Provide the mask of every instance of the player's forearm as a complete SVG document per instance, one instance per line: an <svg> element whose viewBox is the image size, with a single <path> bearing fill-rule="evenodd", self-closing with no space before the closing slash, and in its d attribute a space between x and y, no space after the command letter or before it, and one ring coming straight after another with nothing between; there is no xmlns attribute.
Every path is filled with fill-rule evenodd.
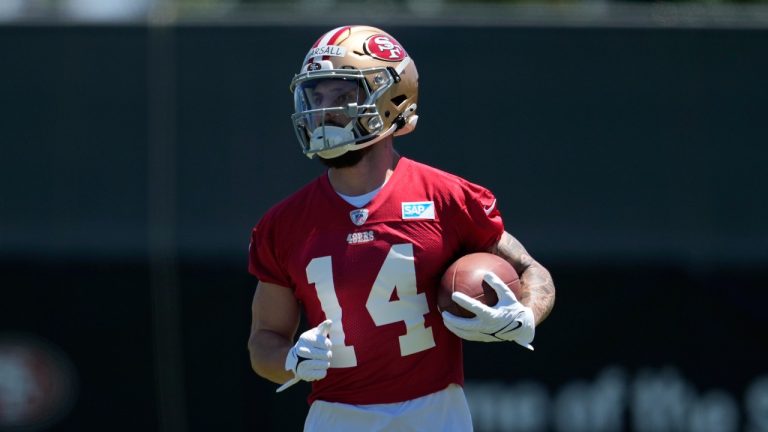
<svg viewBox="0 0 768 432"><path fill-rule="evenodd" d="M553 280L548 270L535 261L525 269L520 277L522 290L527 298L522 299L521 302L533 310L535 319L537 325L547 318L554 305L555 297L555 289Z"/></svg>
<svg viewBox="0 0 768 432"><path fill-rule="evenodd" d="M248 347L252 369L259 375L273 382L281 384L294 377L291 371L285 371L285 360L288 352L292 346L292 342L286 338L276 333L266 330L258 330L251 335L248 342Z"/></svg>
<svg viewBox="0 0 768 432"><path fill-rule="evenodd" d="M507 260L513 265L520 276L522 294L518 300L533 310L535 320L537 325L546 319L554 306L555 296L555 288L553 280L548 270L529 255L521 243L510 234L505 232L499 242L492 248L491 252Z"/></svg>

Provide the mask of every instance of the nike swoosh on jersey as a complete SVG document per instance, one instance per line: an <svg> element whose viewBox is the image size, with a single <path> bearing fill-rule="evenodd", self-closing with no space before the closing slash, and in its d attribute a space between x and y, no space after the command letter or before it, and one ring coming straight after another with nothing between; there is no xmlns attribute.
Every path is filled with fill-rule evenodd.
<svg viewBox="0 0 768 432"><path fill-rule="evenodd" d="M483 208L486 215L488 215L494 210L496 203L496 199L494 199L494 201L487 207L484 206Z"/></svg>

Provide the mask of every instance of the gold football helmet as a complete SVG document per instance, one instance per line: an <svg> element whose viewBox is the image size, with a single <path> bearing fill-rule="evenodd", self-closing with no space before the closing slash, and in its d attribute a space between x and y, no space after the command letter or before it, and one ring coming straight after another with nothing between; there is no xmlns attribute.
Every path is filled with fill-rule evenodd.
<svg viewBox="0 0 768 432"><path fill-rule="evenodd" d="M294 95L295 112L292 116L294 128L304 153L311 158L316 154L325 159L335 158L349 151L357 150L371 145L392 134L396 136L407 134L415 128L418 117L416 113L418 93L418 74L415 64L404 49L392 36L377 28L365 26L344 26L329 31L317 40L306 55L299 72L292 80L290 88Z"/></svg>

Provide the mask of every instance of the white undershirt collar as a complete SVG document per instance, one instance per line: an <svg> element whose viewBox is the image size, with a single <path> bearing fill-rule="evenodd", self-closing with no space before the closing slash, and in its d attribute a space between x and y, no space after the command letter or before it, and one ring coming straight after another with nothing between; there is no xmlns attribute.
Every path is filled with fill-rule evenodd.
<svg viewBox="0 0 768 432"><path fill-rule="evenodd" d="M340 197L356 208L360 208L365 206L368 203L379 193L383 186L380 186L372 191L362 195L354 196L345 195L338 192L337 193Z"/></svg>
<svg viewBox="0 0 768 432"><path fill-rule="evenodd" d="M386 179L382 185L375 189L367 193L360 195L352 196L343 194L337 191L336 192L340 197L353 206L357 208L362 208L367 204L378 194L389 179ZM330 175L330 173L327 174Z"/></svg>

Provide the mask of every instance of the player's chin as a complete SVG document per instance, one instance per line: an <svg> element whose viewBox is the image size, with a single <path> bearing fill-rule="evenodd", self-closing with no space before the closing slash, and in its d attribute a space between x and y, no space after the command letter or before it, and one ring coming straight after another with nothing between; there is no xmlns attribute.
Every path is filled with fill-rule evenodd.
<svg viewBox="0 0 768 432"><path fill-rule="evenodd" d="M337 157L327 159L320 157L317 158L326 166L330 168L348 168L357 165L372 148L371 146L357 150L349 151Z"/></svg>

